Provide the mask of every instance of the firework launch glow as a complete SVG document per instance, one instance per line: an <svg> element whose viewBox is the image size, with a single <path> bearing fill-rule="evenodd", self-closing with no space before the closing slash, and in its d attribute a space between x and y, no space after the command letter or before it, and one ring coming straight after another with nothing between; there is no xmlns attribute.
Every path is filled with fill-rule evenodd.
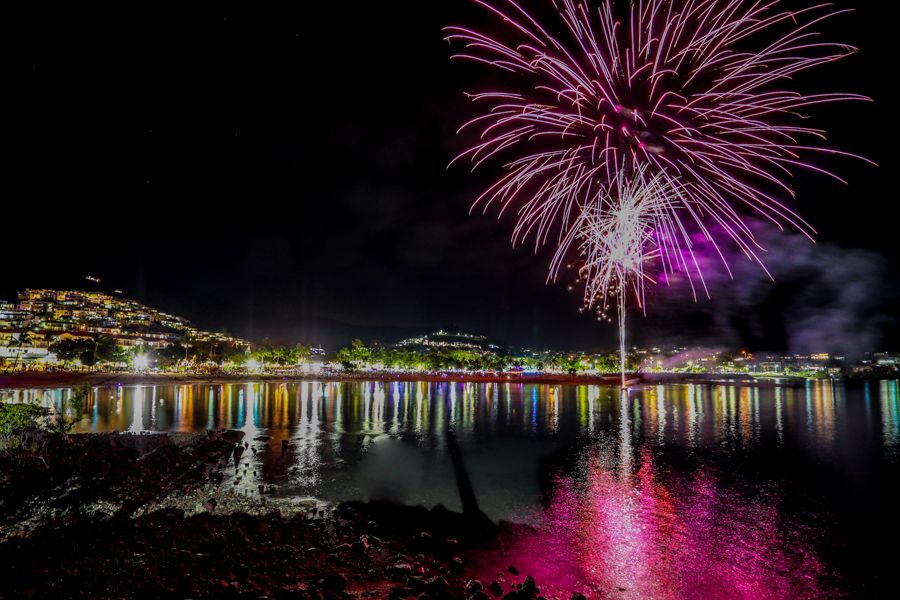
<svg viewBox="0 0 900 600"><path fill-rule="evenodd" d="M812 106L868 98L850 93L801 93L791 88L796 74L855 53L851 46L821 40L817 26L848 11L823 3L788 10L782 0L609 0L547 0L540 17L514 0L471 0L503 23L493 36L460 25L446 28L446 39L465 47L453 57L494 68L505 87L469 94L481 111L458 131L478 130L478 141L453 160L470 160L475 168L490 160L503 160L504 173L477 198L472 208L499 205L500 212L517 211L513 244L532 238L536 248L552 242L558 246L548 277L555 280L573 243L580 239L588 307L618 285L624 298L626 274L631 272L638 305L645 306L646 260L659 259L664 279L675 270L686 273L695 300L700 289L709 296L694 240L701 240L716 252L730 274L723 245L732 244L765 269L748 215L768 219L780 227L793 227L811 238L816 231L786 204L794 195L790 180L799 168L841 179L818 164L817 154L856 156L824 146L824 130L809 127L801 111Z"/></svg>

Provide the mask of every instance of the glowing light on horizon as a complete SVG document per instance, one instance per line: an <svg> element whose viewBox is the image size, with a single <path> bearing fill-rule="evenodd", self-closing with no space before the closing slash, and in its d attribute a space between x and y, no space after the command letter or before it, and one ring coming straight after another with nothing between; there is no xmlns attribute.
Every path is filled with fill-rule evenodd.
<svg viewBox="0 0 900 600"><path fill-rule="evenodd" d="M148 369L150 365L150 357L146 354L142 353L136 355L133 360L133 365L135 370L140 371L144 371Z"/></svg>

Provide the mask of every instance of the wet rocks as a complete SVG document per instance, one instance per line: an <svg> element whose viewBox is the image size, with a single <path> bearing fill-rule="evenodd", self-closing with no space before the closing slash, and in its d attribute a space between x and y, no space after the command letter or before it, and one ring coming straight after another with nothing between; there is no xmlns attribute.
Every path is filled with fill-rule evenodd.
<svg viewBox="0 0 900 600"><path fill-rule="evenodd" d="M487 585L473 578L476 561L463 517L448 510L375 503L350 503L333 508L315 502L289 512L283 499L230 485L222 486L224 469L249 447L237 433L213 431L199 436L84 436L48 442L42 462L4 471L0 462L0 527L10 534L0 540L0 564L4 564L4 596L58 597L60 590L77 590L83 598L138 597L260 597L313 600L345 600L351 597L421 598L431 600L486 600L512 594L516 600L537 600L538 587L530 576L512 590L499 579ZM237 482L247 469L239 469L232 480ZM37 520L24 520L20 515L41 515ZM263 484L261 493L269 494L275 490Z"/></svg>
<svg viewBox="0 0 900 600"><path fill-rule="evenodd" d="M433 597L441 597L446 593L450 586L446 579L443 577L437 576L430 579L426 582L426 588L429 594Z"/></svg>
<svg viewBox="0 0 900 600"><path fill-rule="evenodd" d="M539 591L533 578L529 574L522 583L516 584L515 589L503 595L503 600L534 600L538 597Z"/></svg>
<svg viewBox="0 0 900 600"><path fill-rule="evenodd" d="M322 589L337 593L343 592L346 589L348 581L344 575L337 573L331 573L324 578L321 582Z"/></svg>
<svg viewBox="0 0 900 600"><path fill-rule="evenodd" d="M454 573L462 573L465 569L464 563L462 559L457 556L453 556L448 564L449 570Z"/></svg>
<svg viewBox="0 0 900 600"><path fill-rule="evenodd" d="M220 433L222 439L225 441L233 444L237 444L243 440L245 433L241 431L233 430L222 430Z"/></svg>
<svg viewBox="0 0 900 600"><path fill-rule="evenodd" d="M412 575L413 571L413 568L411 564L402 560L399 560L386 568L385 573L386 577L390 580L403 580Z"/></svg>

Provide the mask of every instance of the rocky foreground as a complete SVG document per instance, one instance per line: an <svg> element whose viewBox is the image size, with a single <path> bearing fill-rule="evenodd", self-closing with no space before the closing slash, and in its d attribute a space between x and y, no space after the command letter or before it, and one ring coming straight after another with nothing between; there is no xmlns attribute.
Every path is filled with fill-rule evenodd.
<svg viewBox="0 0 900 600"><path fill-rule="evenodd" d="M223 471L240 463L246 445L240 432L223 431L194 436L107 434L65 436L32 429L15 446L0 450L0 564L4 565L0 598L215 598L219 597L325 599L354 598L485 599L529 600L541 597L538 583L513 565L482 580L474 579L472 564L497 541L498 531L491 523L436 508L431 510L380 503L349 503L334 507L285 507L235 497L221 486Z"/></svg>

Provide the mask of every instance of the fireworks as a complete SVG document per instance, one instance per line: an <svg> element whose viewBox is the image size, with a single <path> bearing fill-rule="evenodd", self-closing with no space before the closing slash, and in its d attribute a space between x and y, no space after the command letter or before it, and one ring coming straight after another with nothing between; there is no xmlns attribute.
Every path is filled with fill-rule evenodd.
<svg viewBox="0 0 900 600"><path fill-rule="evenodd" d="M672 235L680 201L677 188L673 187L659 174L652 177L645 177L646 167L641 165L636 171L630 173L623 168L609 185L597 204L588 204L582 207L581 217L572 231L578 240L583 263L579 271L579 279L584 281L584 305L596 309L601 317L606 314L611 296L615 297L618 318L620 361L623 388L625 385L625 315L629 288L633 291L636 303L641 308L645 307L645 284L656 282L644 266L669 254L681 244L678 235ZM554 260L560 260L563 252L558 252Z"/></svg>
<svg viewBox="0 0 900 600"><path fill-rule="evenodd" d="M513 243L532 237L537 247L547 242L555 230L559 243L567 242L583 202L598 202L604 182L613 181L620 170L644 165L678 191L684 210L676 225L700 235L724 257L713 226L756 262L760 248L742 214L746 208L782 226L788 224L811 236L815 230L777 198L794 195L788 180L797 167L830 174L803 155L844 153L821 146L823 131L805 126L798 110L819 104L866 99L860 95L835 93L810 94L793 91L788 86L796 73L842 58L856 50L848 45L820 41L814 27L844 12L823 3L798 10L783 10L781 0L649 0L584 2L548 0L561 22L544 25L513 0L472 0L503 20L506 35L493 37L464 27L447 27L447 39L466 45L455 58L473 60L512 75L513 87L471 94L482 112L459 130L480 129L480 141L456 158L469 158L475 166L500 155L507 156L506 173L480 196L474 205L501 204L501 212L514 207L518 214ZM690 247L684 245L668 264L702 280L699 264Z"/></svg>
<svg viewBox="0 0 900 600"><path fill-rule="evenodd" d="M852 46L820 40L816 29L822 22L848 11L823 3L791 11L782 0L547 0L549 20L543 21L513 0L472 0L503 22L496 36L463 27L448 27L447 40L465 46L455 57L478 62L501 72L507 87L470 94L481 113L459 129L479 131L479 141L456 158L470 160L474 167L504 156L504 173L472 205L518 211L512 243L533 239L536 248L554 240L558 247L548 277L555 280L564 257L577 240L584 261L585 299L589 307L601 299L605 309L610 289L617 288L620 325L624 329L625 289L632 285L639 306L644 306L644 284L653 280L646 263L659 260L664 276L677 270L686 274L696 300L696 280L708 295L696 251L701 241L713 248L728 269L722 243L731 243L762 266L761 249L744 215L750 213L813 236L815 230L781 200L795 195L788 181L797 169L809 169L840 179L816 163L816 154L849 154L823 146L824 132L807 126L800 111L816 105L867 98L847 93L802 93L790 88L796 74L856 52Z"/></svg>
<svg viewBox="0 0 900 600"><path fill-rule="evenodd" d="M659 175L645 179L645 167L641 167L632 176L622 169L608 187L599 204L588 204L582 208L581 217L573 231L579 242L579 251L584 260L579 272L579 279L585 282L584 304L588 307L596 307L602 311L607 309L611 289L617 288L624 292L630 285L638 307L645 307L645 284L655 282L653 276L645 270L645 265L669 252L678 240L659 234L672 230L679 199L676 191Z"/></svg>

